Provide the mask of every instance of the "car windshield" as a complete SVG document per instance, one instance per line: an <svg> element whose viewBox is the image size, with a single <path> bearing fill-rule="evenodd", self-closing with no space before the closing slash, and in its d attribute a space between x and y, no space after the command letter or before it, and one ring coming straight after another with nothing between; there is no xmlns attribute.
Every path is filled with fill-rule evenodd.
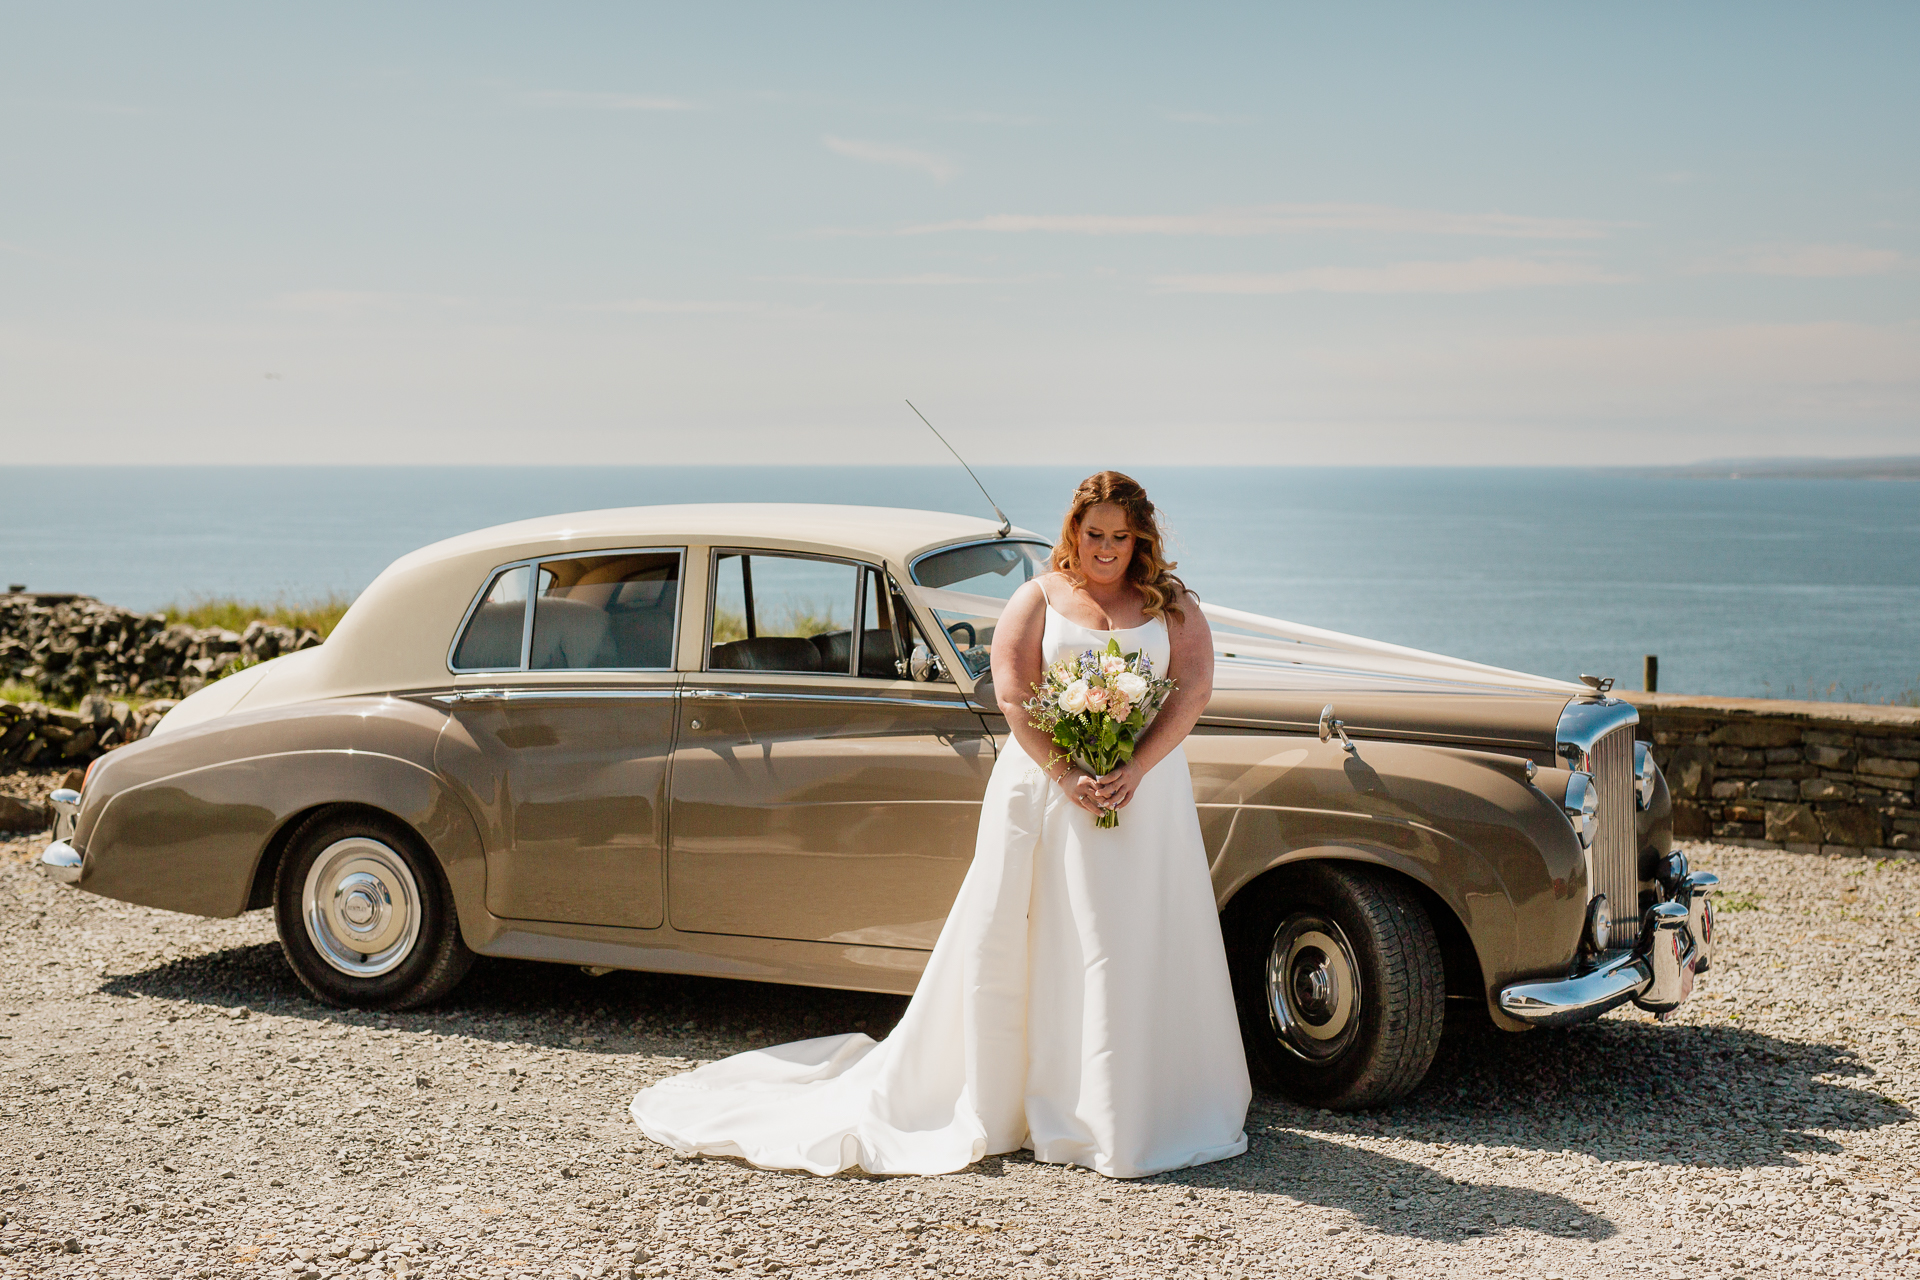
<svg viewBox="0 0 1920 1280"><path fill-rule="evenodd" d="M1047 570L1051 547L1044 543L1012 540L999 540L944 549L920 558L912 565L912 575L972 677L984 674L990 665L992 633L1002 608L1017 588Z"/></svg>

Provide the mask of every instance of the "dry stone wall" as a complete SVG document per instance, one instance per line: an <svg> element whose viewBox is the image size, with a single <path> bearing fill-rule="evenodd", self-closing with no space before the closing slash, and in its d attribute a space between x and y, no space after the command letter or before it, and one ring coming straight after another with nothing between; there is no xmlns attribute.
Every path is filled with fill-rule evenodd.
<svg viewBox="0 0 1920 1280"><path fill-rule="evenodd" d="M1795 851L1861 852L1920 857L1920 808L1916 808L1916 780L1920 778L1920 708L1748 699L1709 699L1676 695L1627 693L1641 713L1640 737L1649 741L1672 790L1676 836L1779 847Z"/></svg>
<svg viewBox="0 0 1920 1280"><path fill-rule="evenodd" d="M0 596L0 682L31 687L46 701L0 702L0 769L86 764L107 750L145 736L175 702L232 669L321 644L320 634L254 620L243 632L167 625L163 615L138 613L84 596L14 593Z"/></svg>
<svg viewBox="0 0 1920 1280"><path fill-rule="evenodd" d="M89 693L138 698L181 697L209 683L235 664L248 664L321 644L320 634L255 620L242 632L167 624L163 614L141 614L87 597L16 593L0 596L0 680L33 686L47 699L71 704Z"/></svg>

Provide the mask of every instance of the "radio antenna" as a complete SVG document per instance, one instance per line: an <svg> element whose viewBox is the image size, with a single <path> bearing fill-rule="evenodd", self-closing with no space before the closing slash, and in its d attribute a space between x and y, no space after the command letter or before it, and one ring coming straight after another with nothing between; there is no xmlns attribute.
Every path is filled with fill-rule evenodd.
<svg viewBox="0 0 1920 1280"><path fill-rule="evenodd" d="M907 405L949 451L973 480L1001 521L1001 526L996 536L1004 539L1011 531L1011 521L994 501L977 476L957 451L908 399Z"/></svg>

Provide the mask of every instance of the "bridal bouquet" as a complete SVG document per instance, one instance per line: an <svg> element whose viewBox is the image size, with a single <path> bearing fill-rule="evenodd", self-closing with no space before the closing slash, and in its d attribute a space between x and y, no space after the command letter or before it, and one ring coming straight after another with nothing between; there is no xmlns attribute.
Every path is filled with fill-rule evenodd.
<svg viewBox="0 0 1920 1280"><path fill-rule="evenodd" d="M1063 659L1052 664L1023 707L1029 712L1031 725L1049 734L1063 754L1048 760L1072 759L1098 778L1131 759L1137 741L1175 686L1174 680L1154 677L1150 656L1142 652L1124 653L1111 637L1104 652L1088 650L1074 660ZM1118 825L1118 811L1103 810L1095 825L1108 829Z"/></svg>

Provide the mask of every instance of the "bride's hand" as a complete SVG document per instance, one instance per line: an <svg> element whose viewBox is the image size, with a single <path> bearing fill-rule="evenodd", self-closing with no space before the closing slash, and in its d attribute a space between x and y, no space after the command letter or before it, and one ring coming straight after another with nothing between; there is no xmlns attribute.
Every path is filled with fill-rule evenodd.
<svg viewBox="0 0 1920 1280"><path fill-rule="evenodd" d="M1059 784L1073 803L1096 815L1102 811L1096 792L1096 780L1077 766L1069 766L1059 780Z"/></svg>
<svg viewBox="0 0 1920 1280"><path fill-rule="evenodd" d="M1139 772L1131 761L1095 780L1095 795L1098 803L1108 809L1117 810L1124 808L1130 801L1139 783Z"/></svg>

